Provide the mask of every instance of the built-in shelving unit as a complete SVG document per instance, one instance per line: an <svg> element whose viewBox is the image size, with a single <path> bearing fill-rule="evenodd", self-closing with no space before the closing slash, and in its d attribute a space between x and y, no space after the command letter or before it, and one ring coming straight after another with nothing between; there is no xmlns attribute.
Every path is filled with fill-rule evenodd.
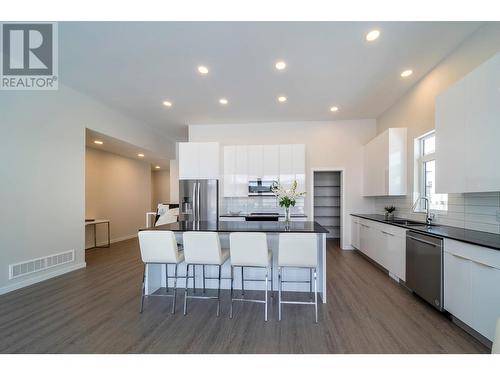
<svg viewBox="0 0 500 375"><path fill-rule="evenodd" d="M341 179L340 172L328 171L314 171L314 198L313 202L314 208L314 220L330 231L326 238L340 238L341 218Z"/></svg>

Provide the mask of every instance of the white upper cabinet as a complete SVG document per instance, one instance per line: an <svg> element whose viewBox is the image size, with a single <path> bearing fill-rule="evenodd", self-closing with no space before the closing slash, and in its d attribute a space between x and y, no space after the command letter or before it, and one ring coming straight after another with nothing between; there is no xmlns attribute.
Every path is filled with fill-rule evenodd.
<svg viewBox="0 0 500 375"><path fill-rule="evenodd" d="M179 179L219 179L220 152L219 149L219 144L214 142L183 142L179 144Z"/></svg>
<svg viewBox="0 0 500 375"><path fill-rule="evenodd" d="M249 180L255 180L259 178L262 178L264 161L263 156L263 145L253 145L247 146L248 154L248 174Z"/></svg>
<svg viewBox="0 0 500 375"><path fill-rule="evenodd" d="M305 145L301 144L291 144L289 145L251 145L225 146L223 159L224 161L224 186L223 193L224 197L244 197L248 196L248 181L258 179L276 181L278 180L288 188L292 183L294 179L297 181L299 191L305 191L306 186Z"/></svg>
<svg viewBox="0 0 500 375"><path fill-rule="evenodd" d="M500 54L497 54L451 86L436 98L436 192L443 193L483 192L500 191L500 173L498 167L500 156Z"/></svg>
<svg viewBox="0 0 500 375"><path fill-rule="evenodd" d="M246 197L248 194L248 176L247 171L248 167L247 146L224 146L224 173L223 196L226 197Z"/></svg>
<svg viewBox="0 0 500 375"><path fill-rule="evenodd" d="M364 178L363 182L364 190L364 196L380 196L403 195L407 194L407 133L406 128L390 128L369 142L364 148Z"/></svg>
<svg viewBox="0 0 500 375"><path fill-rule="evenodd" d="M279 145L263 145L263 166L262 179L267 180L276 180L279 175L279 166L280 162L279 153Z"/></svg>

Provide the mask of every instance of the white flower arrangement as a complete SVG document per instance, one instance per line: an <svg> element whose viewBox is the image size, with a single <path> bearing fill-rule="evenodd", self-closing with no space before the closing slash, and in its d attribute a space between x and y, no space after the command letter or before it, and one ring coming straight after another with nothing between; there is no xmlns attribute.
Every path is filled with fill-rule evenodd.
<svg viewBox="0 0 500 375"><path fill-rule="evenodd" d="M289 190L282 186L279 182L272 188L273 193L278 197L280 207L284 207L288 210L290 206L295 206L297 198L302 197L300 196L305 196L306 192L297 192L297 182L298 181L294 180Z"/></svg>

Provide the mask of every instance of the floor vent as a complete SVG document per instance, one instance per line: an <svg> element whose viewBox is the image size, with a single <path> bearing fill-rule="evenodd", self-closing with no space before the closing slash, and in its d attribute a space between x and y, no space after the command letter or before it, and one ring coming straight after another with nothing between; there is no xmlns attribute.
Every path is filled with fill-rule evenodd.
<svg viewBox="0 0 500 375"><path fill-rule="evenodd" d="M41 271L60 265L72 262L75 260L74 249L69 251L51 255L44 257L9 265L9 279L12 279L30 274Z"/></svg>

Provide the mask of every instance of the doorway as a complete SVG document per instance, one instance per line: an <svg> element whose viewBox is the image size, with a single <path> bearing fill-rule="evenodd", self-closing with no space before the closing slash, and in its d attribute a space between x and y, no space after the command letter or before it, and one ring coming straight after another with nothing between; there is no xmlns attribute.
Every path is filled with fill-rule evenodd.
<svg viewBox="0 0 500 375"><path fill-rule="evenodd" d="M343 209L342 204L343 200L342 196L343 188L343 172L340 170L313 170L313 188L312 209L314 221L316 221L328 230L327 239L332 239L339 242L340 247L342 248L341 238L342 236L342 215Z"/></svg>

